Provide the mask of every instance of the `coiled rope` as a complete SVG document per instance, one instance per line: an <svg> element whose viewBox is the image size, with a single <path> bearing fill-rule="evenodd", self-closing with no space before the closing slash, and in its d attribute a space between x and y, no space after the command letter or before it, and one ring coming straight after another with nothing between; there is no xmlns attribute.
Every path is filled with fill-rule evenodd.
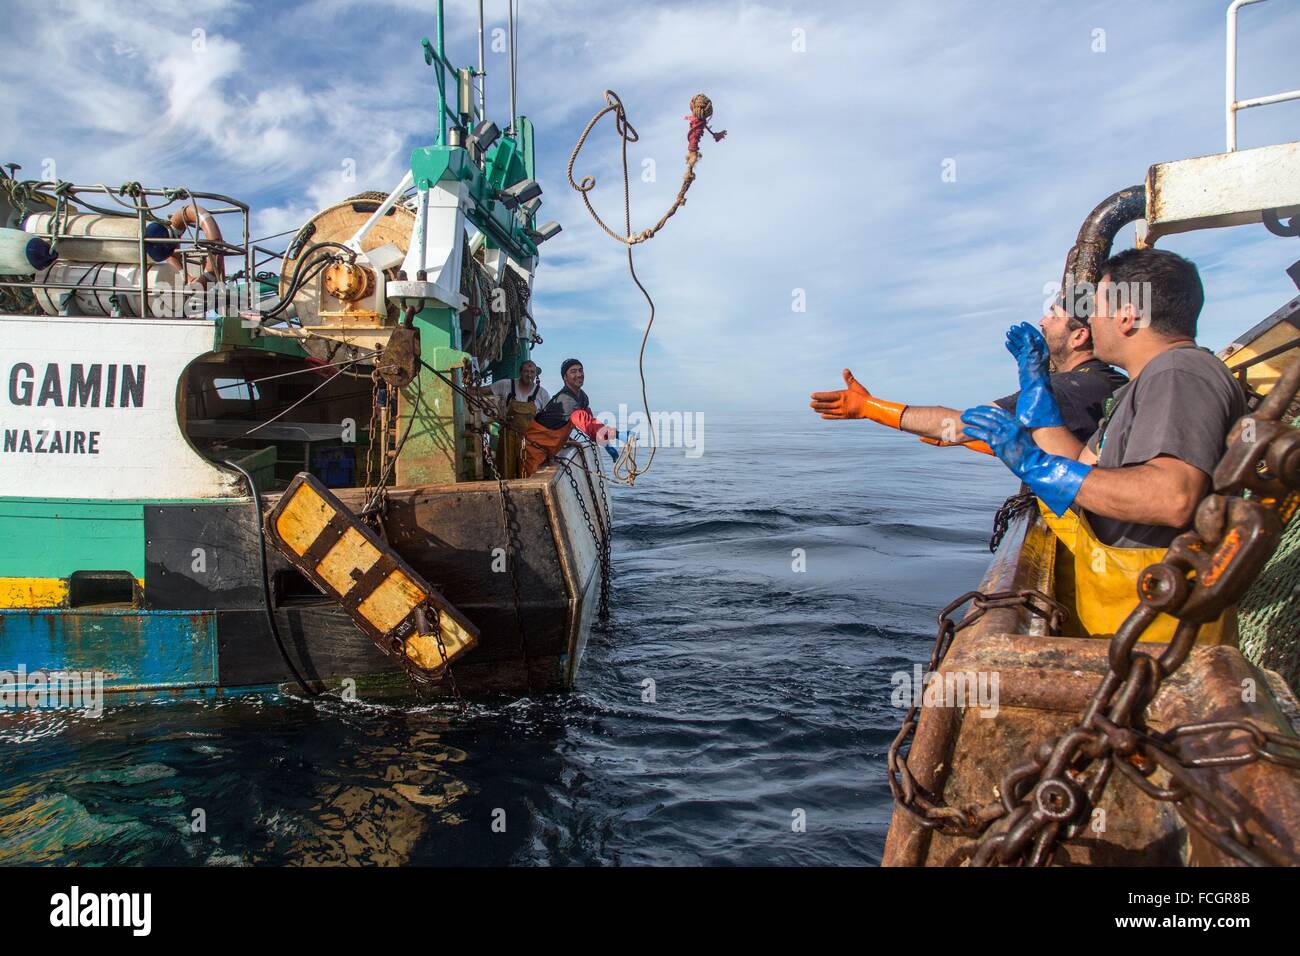
<svg viewBox="0 0 1300 956"><path fill-rule="evenodd" d="M592 117L577 140L567 167L568 184L580 194L591 217L606 234L626 247L629 274L647 302L649 312L639 350L638 367L646 423L650 438L650 455L643 469L638 467L635 456L635 437L626 435L623 447L613 469L614 479L631 486L638 476L649 471L658 447L649 408L644 363L645 350L655 317L655 302L636 273L632 247L654 237L685 202L687 192L696 178L694 169L701 156L697 144L706 129L717 142L726 136L726 131L714 132L707 124L713 113L712 101L702 93L692 98L686 165L681 186L673 203L654 226L636 233L632 232L630 212L630 180L628 164L628 145L639 141L639 135L627 118L624 106L616 92L605 90L606 105ZM620 135L625 226L623 234L616 233L604 222L591 203L590 194L597 182L590 174L575 182L574 166L587 137L598 122L610 112L615 116L615 130Z"/></svg>

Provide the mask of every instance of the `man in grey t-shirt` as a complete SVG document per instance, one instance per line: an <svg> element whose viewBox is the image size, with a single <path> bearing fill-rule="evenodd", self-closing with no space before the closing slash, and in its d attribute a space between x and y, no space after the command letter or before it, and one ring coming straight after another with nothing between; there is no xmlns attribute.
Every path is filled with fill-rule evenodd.
<svg viewBox="0 0 1300 956"><path fill-rule="evenodd" d="M1103 263L1090 323L1096 356L1128 372L1131 382L1118 392L1112 413L1086 445L1068 431L1051 403L1035 400L1030 350L1021 348L1022 393L1015 418L996 408L970 409L963 416L966 435L985 442L1059 516L1072 506L1084 512L1102 544L1120 547L1163 547L1191 525L1196 507L1209 490L1213 471L1223 453L1228 431L1246 411L1244 395L1221 362L1195 345L1196 326L1204 295L1195 265L1166 250L1132 249L1120 253Z"/></svg>
<svg viewBox="0 0 1300 956"><path fill-rule="evenodd" d="M1232 426L1247 411L1244 394L1223 364L1213 353L1190 344L1174 347L1151 358L1134 381L1117 391L1112 411L1086 445L1102 469L1142 464L1164 455L1192 466L1209 479L1223 453L1225 437ZM1168 547L1181 528L1126 521L1085 509L1091 526L1102 543L1120 547Z"/></svg>

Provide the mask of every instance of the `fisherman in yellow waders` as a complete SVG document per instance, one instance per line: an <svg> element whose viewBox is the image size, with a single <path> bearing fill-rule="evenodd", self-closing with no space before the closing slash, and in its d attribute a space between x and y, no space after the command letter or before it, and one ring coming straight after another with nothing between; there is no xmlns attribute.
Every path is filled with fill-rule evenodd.
<svg viewBox="0 0 1300 956"><path fill-rule="evenodd" d="M1143 568L1161 560L1173 538L1190 527L1198 504L1208 492L1229 431L1247 409L1244 394L1221 361L1194 342L1204 293L1194 264L1166 250L1133 249L1119 253L1102 265L1089 323L1098 357L1127 371L1131 381L1116 393L1114 406L1086 444L1066 428L1048 382L1046 342L1027 322L1008 331L1007 346L1018 361L1021 388L1014 415L993 406L974 407L963 414L965 436L983 441L1038 496L1043 516L1073 557L1075 618L1088 635L1112 634L1136 604L1136 578ZM1199 643L1236 643L1235 610L1200 629ZM1162 613L1141 640L1169 642L1177 621Z"/></svg>
<svg viewBox="0 0 1300 956"><path fill-rule="evenodd" d="M496 470L500 477L508 479L522 477L523 437L535 417L550 402L550 396L540 384L540 367L534 362L526 359L521 365L519 379L504 379L477 389L477 395L493 394L503 402L505 427L501 428L496 449Z"/></svg>

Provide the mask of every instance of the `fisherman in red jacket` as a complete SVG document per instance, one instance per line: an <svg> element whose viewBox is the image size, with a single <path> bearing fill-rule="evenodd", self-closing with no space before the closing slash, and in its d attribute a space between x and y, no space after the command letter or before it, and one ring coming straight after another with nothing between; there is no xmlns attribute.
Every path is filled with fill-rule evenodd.
<svg viewBox="0 0 1300 956"><path fill-rule="evenodd" d="M563 448L568 439L572 429L576 428L594 441L604 446L611 457L617 458L617 451L606 442L617 436L615 430L603 424L592 415L589 400L582 387L585 380L584 368L579 360L570 357L561 364L561 377L564 385L535 417L524 436L524 452L523 477L529 477Z"/></svg>

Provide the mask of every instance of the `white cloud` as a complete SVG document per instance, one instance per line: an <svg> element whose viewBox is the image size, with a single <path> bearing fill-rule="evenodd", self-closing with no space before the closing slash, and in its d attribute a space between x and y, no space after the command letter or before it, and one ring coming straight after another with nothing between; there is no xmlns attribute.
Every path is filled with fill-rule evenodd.
<svg viewBox="0 0 1300 956"><path fill-rule="evenodd" d="M688 202L657 239L635 250L637 268L659 307L647 362L655 401L674 408L737 406L799 409L810 390L833 386L846 363L887 398L962 404L1008 392L1014 375L1000 345L1006 324L1035 317L1085 213L1111 191L1141 181L1149 164L1222 149L1223 4L1217 0L1135 8L1118 0L1079 5L923 3L802 5L718 0L650 5L530 0L521 4L519 109L536 123L545 217L562 222L565 232L545 245L534 306L547 341L538 354L545 365L582 353L597 402L633 401L644 302L627 277L623 250L595 227L564 178L570 148L607 88L619 91L642 138L631 150L634 227L648 226L671 201L681 176L688 99L699 90L711 95L729 139L706 149ZM22 3L12 13L25 27L0 37L0 80L9 92L0 104L0 158L32 164L53 156L64 179L115 182L131 179L224 192L255 201L254 236L292 229L317 210L357 191L392 187L414 146L432 141L437 116L432 70L423 64L418 37L435 35L429 3L332 0L311 4L167 3ZM1201 263L1209 297L1201 329L1207 345L1222 344L1294 293L1281 270L1298 256L1291 243L1243 229L1168 241ZM1296 25L1281 2L1242 12L1241 94L1258 95L1291 87ZM594 201L609 222L622 220L617 140L607 120L592 135L575 171L599 179ZM1300 105L1244 113L1240 137L1246 146L1292 138ZM460 65L475 65L477 2L449 1L448 55ZM489 112L505 123L506 57L488 50ZM489 31L504 26L504 3L488 3ZM941 181L941 163L956 159L957 182ZM639 179L645 158L656 160L656 182ZM1096 28L1106 29L1107 52L1090 50ZM795 288L807 294L807 312L790 311ZM347 159L355 162L355 182L340 175ZM806 40L806 53L791 48L796 29ZM194 50L195 29L204 30L205 51Z"/></svg>

